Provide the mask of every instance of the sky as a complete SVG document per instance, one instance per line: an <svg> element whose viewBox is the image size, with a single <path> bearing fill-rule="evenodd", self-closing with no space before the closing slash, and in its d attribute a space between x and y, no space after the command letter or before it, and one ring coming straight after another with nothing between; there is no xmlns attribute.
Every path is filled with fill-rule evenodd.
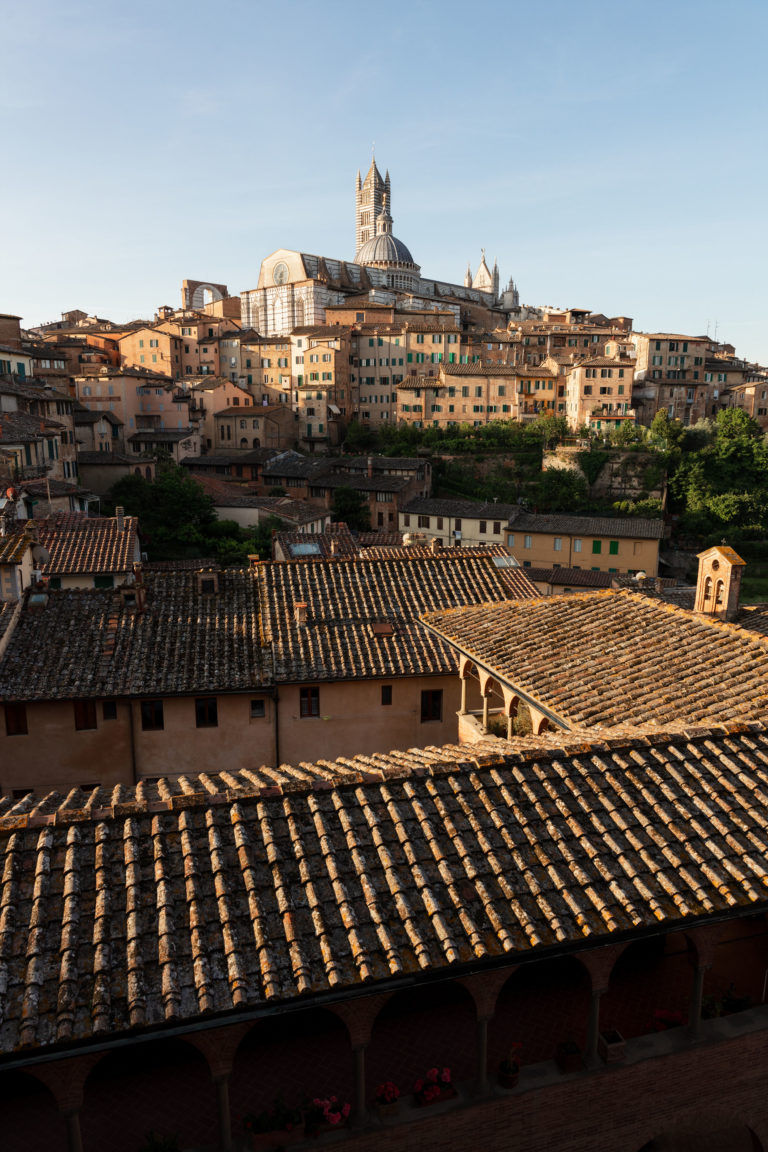
<svg viewBox="0 0 768 1152"><path fill-rule="evenodd" d="M440 0L391 0L385 3L237 0L36 1L0 0L0 144L6 162L0 188L0 311L20 314L28 327L77 307L119 321L152 316L160 304L179 305L183 278L225 282L233 294L256 286L261 259L279 247L353 260L356 169L366 173L374 142L377 165L391 174L393 227L428 277L462 282L468 259L476 269L482 248L498 262L503 283L513 276L524 302L633 316L637 330L711 334L734 344L739 355L768 364L767 84L764 60L768 15L766 0L626 0L534 3Z"/></svg>

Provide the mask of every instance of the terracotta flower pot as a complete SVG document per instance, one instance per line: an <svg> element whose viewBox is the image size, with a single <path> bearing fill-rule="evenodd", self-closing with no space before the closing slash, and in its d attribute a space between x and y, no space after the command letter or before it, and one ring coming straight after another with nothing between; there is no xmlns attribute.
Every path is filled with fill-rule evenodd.
<svg viewBox="0 0 768 1152"><path fill-rule="evenodd" d="M375 1101L376 1112L381 1119L386 1119L394 1117L399 1113L400 1107L400 1098L387 1102Z"/></svg>
<svg viewBox="0 0 768 1152"><path fill-rule="evenodd" d="M500 1066L498 1072L498 1082L501 1087L508 1089L515 1087L519 1080L519 1067L513 1071L506 1071L503 1066Z"/></svg>

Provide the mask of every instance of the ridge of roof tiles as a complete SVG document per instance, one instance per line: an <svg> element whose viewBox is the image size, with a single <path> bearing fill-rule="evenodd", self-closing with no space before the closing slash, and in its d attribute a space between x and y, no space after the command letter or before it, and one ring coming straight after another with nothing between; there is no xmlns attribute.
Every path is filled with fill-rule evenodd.
<svg viewBox="0 0 768 1152"><path fill-rule="evenodd" d="M436 635L488 669L501 682L526 693L566 726L586 727L648 721L663 725L683 715L690 722L768 718L768 643L763 637L736 624L699 616L669 603L623 589L543 597L523 603L492 604L437 611L421 618Z"/></svg>
<svg viewBox="0 0 768 1152"><path fill-rule="evenodd" d="M737 913L764 910L768 901L768 732L764 724L745 723L595 740L496 742L422 749L215 775L184 776L126 787L0 801L0 841L4 862L0 902L0 1051L6 1054L86 1043L225 1012L252 1011L394 979L453 973L506 959L510 965L542 953L609 943L616 934L656 932Z"/></svg>

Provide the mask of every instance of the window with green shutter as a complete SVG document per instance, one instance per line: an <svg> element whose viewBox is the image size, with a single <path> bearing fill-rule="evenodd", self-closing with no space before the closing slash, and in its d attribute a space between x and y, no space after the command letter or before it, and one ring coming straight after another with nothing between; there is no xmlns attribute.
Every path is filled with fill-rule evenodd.
<svg viewBox="0 0 768 1152"><path fill-rule="evenodd" d="M602 541L598 540L592 540L592 554L601 554L602 546Z"/></svg>
<svg viewBox="0 0 768 1152"><path fill-rule="evenodd" d="M619 551L619 541L609 541L609 555L617 555Z"/></svg>

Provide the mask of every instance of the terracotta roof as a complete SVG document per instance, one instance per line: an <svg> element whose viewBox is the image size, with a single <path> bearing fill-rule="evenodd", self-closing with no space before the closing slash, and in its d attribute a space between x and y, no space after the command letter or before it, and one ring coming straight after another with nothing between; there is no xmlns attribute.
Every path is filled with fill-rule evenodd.
<svg viewBox="0 0 768 1152"><path fill-rule="evenodd" d="M532 602L498 604L436 612L423 617L438 637L448 640L493 673L500 682L515 687L568 727L652 721L662 725L681 717L694 721L768 717L768 642L738 626L699 616L641 594L621 590L538 598Z"/></svg>
<svg viewBox="0 0 768 1152"><path fill-rule="evenodd" d="M0 992L0 1051L10 1053L124 1035L134 1029L195 1021L203 1014L274 1008L310 993L321 998L346 989L462 971L668 930L690 923L764 910L768 894L768 736L761 724L557 744L544 740L415 750L288 767L186 777L150 784L0 801L0 834L6 874L0 897L0 953L5 977Z"/></svg>
<svg viewBox="0 0 768 1152"><path fill-rule="evenodd" d="M517 367L507 364L488 362L477 362L473 364L451 363L442 362L440 366L445 375L478 376L494 376L539 375L539 377L549 377L553 375L549 370L544 368L527 371L523 366Z"/></svg>
<svg viewBox="0 0 768 1152"><path fill-rule="evenodd" d="M329 523L322 533L310 534L299 530L279 532L274 536L274 546L279 546L288 557L298 560L311 560L326 559L332 556L349 557L357 555L360 550L360 544L345 523ZM368 533L370 537L376 533Z"/></svg>
<svg viewBox="0 0 768 1152"><path fill-rule="evenodd" d="M154 695L246 690L271 681L269 655L262 652L259 633L258 598L252 574L228 569L219 575L221 591L213 595L199 591L195 572L147 573L147 610L140 614L125 605L120 591L50 591L46 608L23 612L0 665L0 697L17 700Z"/></svg>
<svg viewBox="0 0 768 1152"><path fill-rule="evenodd" d="M407 514L419 514L465 519L507 520L513 515L521 511L520 506L516 504L507 504L496 502L482 502L444 498L423 498L419 497L409 502L401 511Z"/></svg>
<svg viewBox="0 0 768 1152"><path fill-rule="evenodd" d="M130 442L141 443L171 442L182 441L192 437L197 434L195 430L189 427L185 429L175 429L161 428L139 431L133 434L128 438Z"/></svg>
<svg viewBox="0 0 768 1152"><path fill-rule="evenodd" d="M77 458L80 466L98 465L99 466L118 465L122 466L129 465L133 467L137 466L136 457L117 452L109 452L94 450L79 450ZM143 458L138 463L143 467L148 462Z"/></svg>
<svg viewBox="0 0 768 1152"><path fill-rule="evenodd" d="M589 535L606 537L638 539L662 539L664 534L664 522L660 519L634 518L618 518L594 516L580 516L555 514L551 515L528 513L518 506L512 506L515 510L514 518L510 520L510 530L515 531L545 532L555 534Z"/></svg>
<svg viewBox="0 0 768 1152"><path fill-rule="evenodd" d="M158 571L163 572L218 570L220 566L219 561L212 558L197 557L168 561L153 561L143 565L144 572Z"/></svg>
<svg viewBox="0 0 768 1152"><path fill-rule="evenodd" d="M0 443L11 444L37 441L54 432L54 434L65 427L62 423L23 412L15 411L1 411L0 416Z"/></svg>
<svg viewBox="0 0 768 1152"><path fill-rule="evenodd" d="M289 450L271 459L265 466L263 472L265 477L273 476L277 477L308 478L323 474L329 470L329 462L303 456L296 452Z"/></svg>
<svg viewBox="0 0 768 1152"><path fill-rule="evenodd" d="M526 567L525 572L532 581L545 582L559 586L564 585L570 585L582 587L608 588L612 586L613 576L606 572L597 572L586 569L568 568L561 567L555 568L542 568Z"/></svg>
<svg viewBox="0 0 768 1152"><path fill-rule="evenodd" d="M411 478L406 475L393 475L376 473L371 478L358 472L340 473L320 472L309 479L310 486L314 488L332 488L347 487L362 491L400 492L407 488L412 482Z"/></svg>
<svg viewBox="0 0 768 1152"><path fill-rule="evenodd" d="M187 456L182 458L181 465L195 470L212 468L223 465L240 464L263 463L275 457L277 453L276 449L258 448L245 452L213 453L202 456ZM257 411L262 412L261 407Z"/></svg>
<svg viewBox="0 0 768 1152"><path fill-rule="evenodd" d="M365 551L356 558L323 563L280 563L260 566L258 570L264 641L272 645L276 681L327 680L454 672L457 664L452 651L417 622L422 614L441 607L505 600L509 594L492 555L464 554L464 550L454 549L435 556L417 558L369 559ZM392 622L394 634L387 637L374 637L371 625L384 621ZM295 604L307 604L307 624L300 625L296 622Z"/></svg>
<svg viewBox="0 0 768 1152"><path fill-rule="evenodd" d="M80 573L129 573L138 552L137 542L138 522L136 517L124 516L124 528L119 528L117 518L99 517L73 514L51 517L37 521L40 544L47 549L50 559L41 569L46 576Z"/></svg>
<svg viewBox="0 0 768 1152"><path fill-rule="evenodd" d="M742 628L764 635L768 637L768 604L760 604L752 606L742 606L739 613L738 622Z"/></svg>
<svg viewBox="0 0 768 1152"><path fill-rule="evenodd" d="M21 562L31 542L26 532L23 530L0 536L0 564L17 564Z"/></svg>

